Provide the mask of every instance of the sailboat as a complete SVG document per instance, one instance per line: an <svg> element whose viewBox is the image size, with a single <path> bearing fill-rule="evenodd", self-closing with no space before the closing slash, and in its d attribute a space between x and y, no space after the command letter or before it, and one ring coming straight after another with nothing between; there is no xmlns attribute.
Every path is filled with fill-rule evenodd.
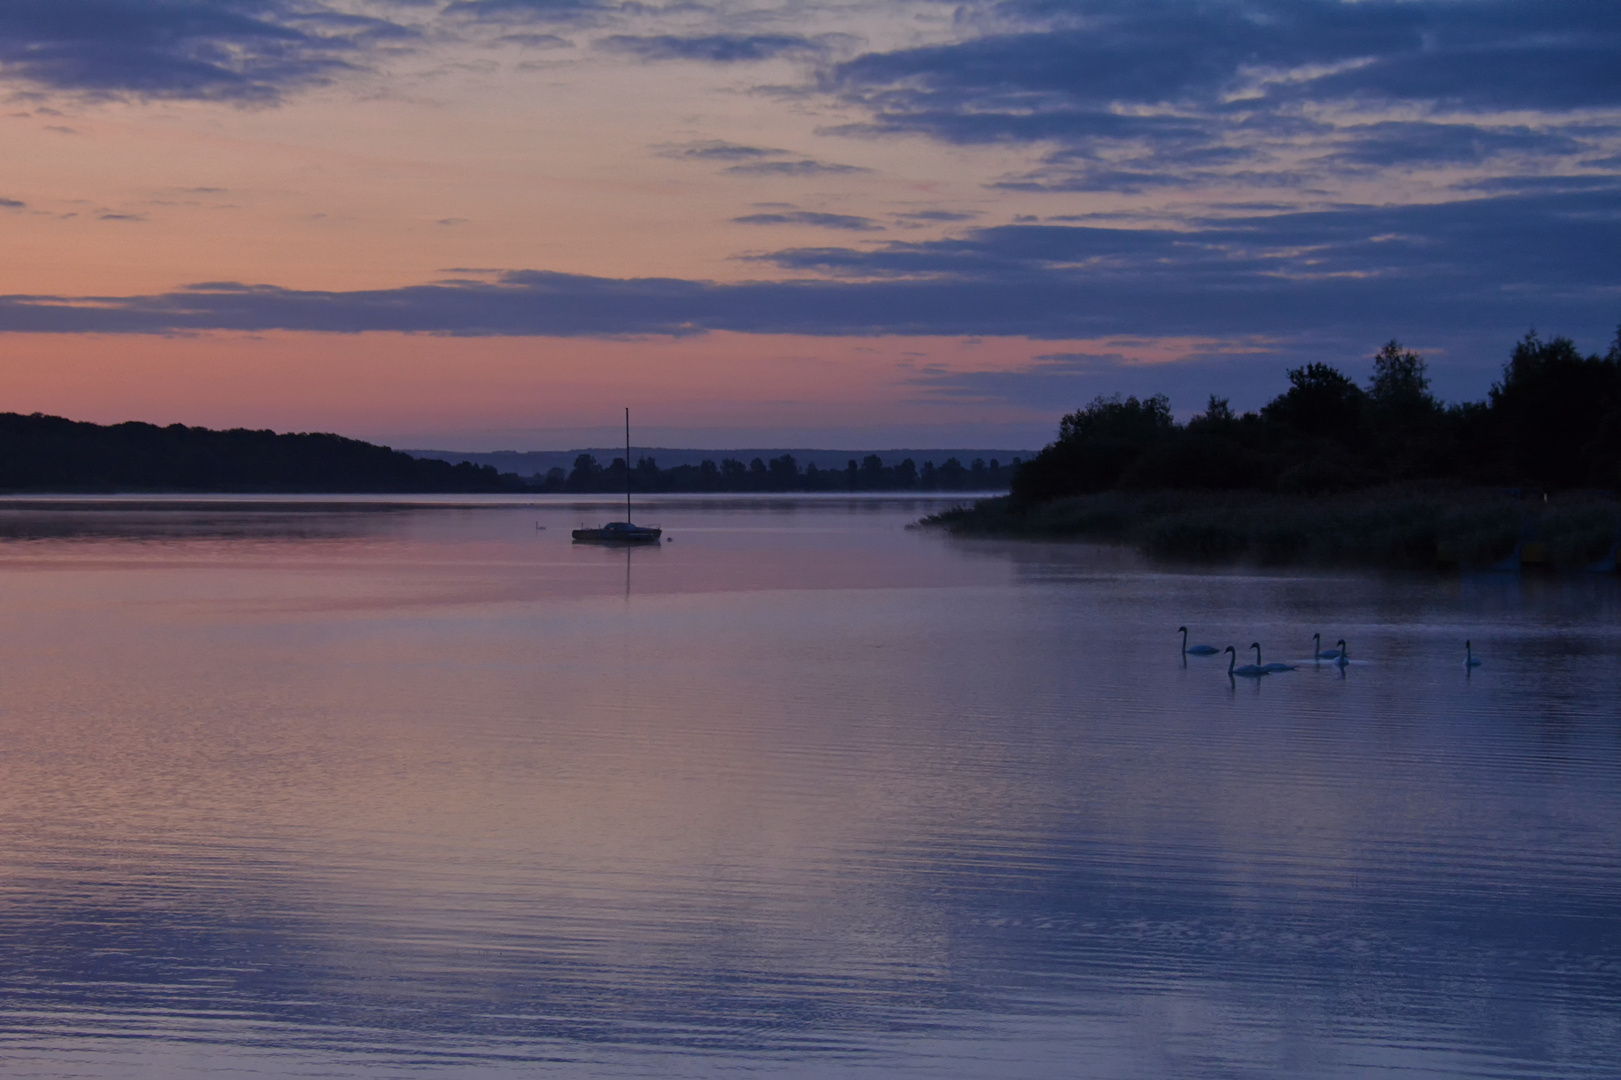
<svg viewBox="0 0 1621 1080"><path fill-rule="evenodd" d="M573 530L572 537L575 543L597 543L621 545L632 544L658 544L662 536L661 528L635 525L631 521L631 466L629 409L625 407L626 455L626 513L624 521L607 523L597 528L584 528Z"/></svg>

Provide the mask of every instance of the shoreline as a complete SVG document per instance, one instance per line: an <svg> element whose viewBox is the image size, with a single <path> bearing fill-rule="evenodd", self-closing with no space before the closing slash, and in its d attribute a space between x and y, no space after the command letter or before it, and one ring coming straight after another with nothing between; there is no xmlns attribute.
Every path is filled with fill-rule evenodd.
<svg viewBox="0 0 1621 1080"><path fill-rule="evenodd" d="M1534 498L1496 489L1450 489L1391 487L1331 495L1303 496L1248 492L1110 492L1068 497L1019 509L1008 496L985 499L920 519L917 527L941 529L955 536L1119 544L1157 561L1212 565L1355 567L1407 570L1496 570L1615 571L1617 544L1621 539L1621 501L1603 492L1580 492Z"/></svg>

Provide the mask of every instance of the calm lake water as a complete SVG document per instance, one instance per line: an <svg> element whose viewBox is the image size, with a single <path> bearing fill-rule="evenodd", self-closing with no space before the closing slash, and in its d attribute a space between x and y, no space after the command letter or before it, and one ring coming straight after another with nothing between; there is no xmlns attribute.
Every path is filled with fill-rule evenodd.
<svg viewBox="0 0 1621 1080"><path fill-rule="evenodd" d="M1167 571L1104 548L960 541L904 528L932 506L915 500L688 500L640 507L674 542L631 552L571 546L567 529L618 514L561 502L401 507L347 503L0 503L0 1070L7 1077L1571 1077L1614 1077L1621 1068L1621 600L1615 576L1437 578ZM1261 641L1268 660L1310 660L1312 632L1349 640L1356 664L1315 666L1230 686L1224 658L1181 658L1176 626L1215 646ZM1485 663L1465 672L1465 638Z"/></svg>

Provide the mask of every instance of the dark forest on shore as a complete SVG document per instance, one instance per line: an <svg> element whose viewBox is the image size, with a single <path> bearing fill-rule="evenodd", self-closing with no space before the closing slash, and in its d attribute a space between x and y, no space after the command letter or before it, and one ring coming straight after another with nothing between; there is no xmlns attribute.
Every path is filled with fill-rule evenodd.
<svg viewBox="0 0 1621 1080"><path fill-rule="evenodd" d="M1619 330L1607 354L1585 355L1567 338L1529 334L1517 343L1486 400L1446 405L1431 394L1424 358L1392 341L1379 351L1366 388L1330 365L1315 363L1287 371L1289 387L1257 412L1238 414L1217 396L1185 424L1174 421L1167 398L1101 397L1061 419L1057 438L1015 474L1010 495L927 519L961 533L1074 537L1128 542L1153 555L1205 561L1356 563L1399 566L1484 563L1519 554L1551 565L1576 566L1613 552L1621 524L1614 495L1621 490L1621 335Z"/></svg>
<svg viewBox="0 0 1621 1080"><path fill-rule="evenodd" d="M384 447L331 434L279 434L265 430L214 430L177 424L162 427L137 421L104 426L38 414L0 413L0 490L15 492L470 493L523 490L523 482L486 467L421 459Z"/></svg>

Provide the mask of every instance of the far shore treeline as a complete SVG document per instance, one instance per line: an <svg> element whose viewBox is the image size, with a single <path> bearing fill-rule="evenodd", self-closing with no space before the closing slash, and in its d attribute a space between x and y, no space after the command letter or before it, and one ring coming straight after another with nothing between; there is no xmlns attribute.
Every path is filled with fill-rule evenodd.
<svg viewBox="0 0 1621 1080"><path fill-rule="evenodd" d="M1129 543L1150 554L1207 561L1355 563L1410 566L1481 563L1513 556L1571 566L1614 552L1621 523L1615 496L1621 489L1621 336L1621 329L1605 355L1584 355L1568 338L1529 334L1515 345L1485 401L1445 404L1432 395L1424 358L1393 340L1380 349L1366 387L1328 364L1314 363L1287 371L1288 388L1257 411L1238 414L1219 396L1184 424L1174 420L1167 397L1101 397L1061 419L1057 438L1017 471L1009 495L928 519L960 533L1076 537Z"/></svg>
<svg viewBox="0 0 1621 1080"><path fill-rule="evenodd" d="M1006 462L974 458L967 466L953 456L937 467L927 460L920 469L912 458L887 466L877 454L849 460L845 468L819 468L813 461L802 468L792 455L785 454L768 461L756 456L747 463L733 458L661 469L652 457L639 457L630 477L632 491L647 493L675 492L722 493L771 492L994 491L1007 489L1022 463L1018 457ZM544 476L534 477L533 490L551 492L622 492L626 490L625 460L617 457L604 466L592 455L580 454L569 471L556 466Z"/></svg>
<svg viewBox="0 0 1621 1080"><path fill-rule="evenodd" d="M140 422L100 425L39 414L0 413L0 491L19 493L215 492L230 493L619 493L626 490L626 464L622 457L603 465L588 453L578 456L571 471L555 467L547 475L527 478L472 463L448 463L330 434L279 434L266 430L214 430L177 424L162 427ZM891 465L872 454L841 469L801 468L790 454L769 461L727 459L661 469L652 457L639 458L628 479L638 493L689 492L1006 491L1020 461L925 462L920 469L910 458Z"/></svg>

